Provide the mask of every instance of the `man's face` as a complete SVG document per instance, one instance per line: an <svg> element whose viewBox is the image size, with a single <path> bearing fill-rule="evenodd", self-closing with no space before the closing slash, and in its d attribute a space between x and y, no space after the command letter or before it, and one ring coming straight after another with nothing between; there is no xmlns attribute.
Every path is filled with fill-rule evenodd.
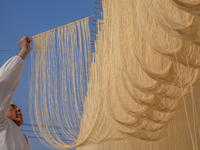
<svg viewBox="0 0 200 150"><path fill-rule="evenodd" d="M21 113L21 109L19 108L14 104L10 104L10 106L9 110L7 114L7 117L13 121L19 126L21 126L23 123L23 117Z"/></svg>

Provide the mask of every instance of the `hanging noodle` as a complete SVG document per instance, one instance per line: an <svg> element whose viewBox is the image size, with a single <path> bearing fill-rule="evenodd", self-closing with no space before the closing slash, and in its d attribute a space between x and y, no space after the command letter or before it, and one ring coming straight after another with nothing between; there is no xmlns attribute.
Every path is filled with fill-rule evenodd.
<svg viewBox="0 0 200 150"><path fill-rule="evenodd" d="M88 18L76 22L39 35L33 38L34 48L31 58L31 81L30 85L31 111L30 111L32 123L36 122L39 126L34 128L41 133L35 132L39 139L48 146L59 149L67 149L80 146L78 150L101 150L110 150L112 146L117 150L125 149L150 150L170 150L177 149L186 150L190 149L197 150L200 148L200 133L198 113L200 113L196 105L200 103L195 98L199 96L195 90L198 85L200 77L200 49L199 45L200 39L199 33L200 29L199 7L200 1L170 0L115 0L115 2L108 0L102 0L104 17L103 24L100 20L99 22L97 39L95 43L95 62L90 61L92 54L90 48L90 34L88 22ZM93 144L99 144L100 145L87 146Z"/></svg>
<svg viewBox="0 0 200 150"><path fill-rule="evenodd" d="M87 89L84 85L88 83L86 71L91 61L89 54L91 54L90 45L90 33L88 23L88 18L76 22L41 34L33 37L34 48L31 57L31 71L30 96L31 100L30 104L31 110L30 108L31 119L32 123L36 122L38 125L35 130L39 129L40 133L36 132L35 133L40 140L47 145L51 145L56 148L63 149L70 148L70 145L74 145L78 137L81 114L80 107L84 101L83 96Z"/></svg>

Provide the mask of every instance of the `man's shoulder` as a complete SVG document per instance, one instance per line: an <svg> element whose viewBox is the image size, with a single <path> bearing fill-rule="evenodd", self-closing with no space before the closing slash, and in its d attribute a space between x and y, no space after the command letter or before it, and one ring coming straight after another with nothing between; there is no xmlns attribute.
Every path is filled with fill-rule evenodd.
<svg viewBox="0 0 200 150"><path fill-rule="evenodd" d="M0 124L0 130L1 130L7 126L8 125L8 121L7 117L1 121Z"/></svg>

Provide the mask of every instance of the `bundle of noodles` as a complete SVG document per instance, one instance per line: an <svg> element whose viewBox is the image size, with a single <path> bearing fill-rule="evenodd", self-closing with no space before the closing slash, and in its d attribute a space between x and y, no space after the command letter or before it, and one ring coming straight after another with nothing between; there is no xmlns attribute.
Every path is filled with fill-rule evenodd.
<svg viewBox="0 0 200 150"><path fill-rule="evenodd" d="M89 54L89 29L85 21L81 22L81 32L79 23L77 23L77 32L75 26L70 25L57 31L57 36L54 31L35 38L35 51L32 57L32 92L34 119L39 125L40 134L44 138L44 142L56 148L63 149L79 146L132 137L149 141L160 139L164 134L168 124L174 117L177 111L182 105L186 106L182 98L193 89L193 86L199 82L200 75L199 64L200 66L199 27L199 2L194 2L194 0L187 2L179 0L166 0L162 1L158 0L115 0L115 2L108 0L102 0L103 5L104 19L103 23L99 27L97 39L95 46L95 63L90 64ZM89 78L86 79L87 88L85 88L83 78L88 62L91 66ZM193 148L198 148L197 142L195 143L189 127ZM198 126L194 125L194 131L197 131ZM58 129L62 134L62 136L57 133Z"/></svg>

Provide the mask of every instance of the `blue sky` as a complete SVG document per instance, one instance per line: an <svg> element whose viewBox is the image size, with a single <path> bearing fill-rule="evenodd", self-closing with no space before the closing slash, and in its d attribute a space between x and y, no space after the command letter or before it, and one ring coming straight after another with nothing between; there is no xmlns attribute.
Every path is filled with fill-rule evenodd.
<svg viewBox="0 0 200 150"><path fill-rule="evenodd" d="M95 0L36 0L32 1L24 0L1 0L0 3L0 65L1 67L6 60L7 60L13 56L17 55L19 52L17 44L20 39L25 35L30 37L37 34L41 33L63 25L67 24L94 14L95 10ZM24 123L30 123L29 114L29 89L28 78L29 66L30 54L25 61L25 66L21 77L19 85L13 97L13 101L17 106L21 108L24 118ZM43 145L42 145L38 139L34 138L30 138L31 142L31 146L32 150L50 150ZM21 129L27 135L32 137L36 136L31 132L32 128L29 126L22 126Z"/></svg>

